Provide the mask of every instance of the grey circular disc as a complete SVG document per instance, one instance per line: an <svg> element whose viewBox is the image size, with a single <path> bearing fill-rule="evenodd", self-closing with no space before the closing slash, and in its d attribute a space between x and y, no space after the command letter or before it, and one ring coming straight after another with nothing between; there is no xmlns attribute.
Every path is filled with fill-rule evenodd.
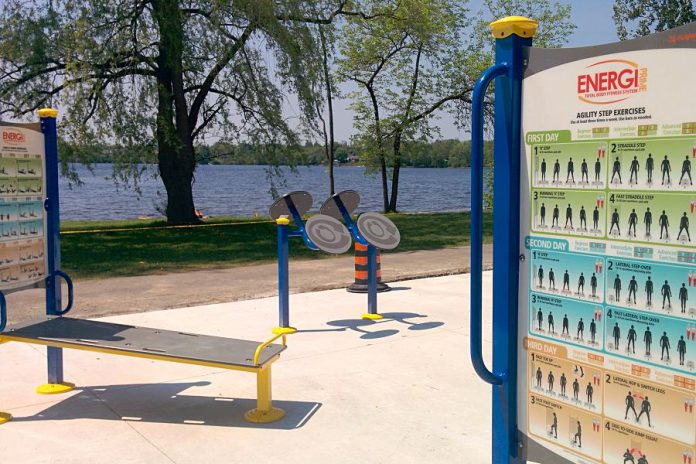
<svg viewBox="0 0 696 464"><path fill-rule="evenodd" d="M335 198L339 197L349 214L356 210L360 202L360 197L359 193L353 190L346 190L333 195L323 203L320 209L320 213L334 218L338 220L342 221L343 217L336 203Z"/></svg>
<svg viewBox="0 0 696 464"><path fill-rule="evenodd" d="M380 214L372 212L360 214L357 220L357 227L362 236L371 244L378 248L388 250L396 248L400 241L400 234L398 229L390 219Z"/></svg>
<svg viewBox="0 0 696 464"><path fill-rule="evenodd" d="M270 217L275 220L282 216L287 216L292 222L293 218L288 205L288 200L291 200L300 215L307 213L312 208L313 200L311 194L305 191L296 191L284 195L276 200L270 208L269 213Z"/></svg>
<svg viewBox="0 0 696 464"><path fill-rule="evenodd" d="M344 224L336 219L325 215L319 214L308 219L305 224L305 229L309 238L317 247L326 252L336 254L342 254L352 248L352 238L350 233Z"/></svg>

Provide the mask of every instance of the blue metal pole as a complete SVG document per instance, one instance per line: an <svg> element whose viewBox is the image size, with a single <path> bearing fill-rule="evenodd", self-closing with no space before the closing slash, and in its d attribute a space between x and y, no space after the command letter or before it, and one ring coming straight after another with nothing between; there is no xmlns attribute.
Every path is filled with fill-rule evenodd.
<svg viewBox="0 0 696 464"><path fill-rule="evenodd" d="M62 305L60 279L55 272L60 269L61 260L60 253L60 225L58 168L57 129L56 122L57 110L49 109L39 110L41 129L44 135L45 155L45 162L46 196L45 205L47 220L46 240L47 246L46 293L46 313L50 316L59 316ZM48 384L63 384L63 352L61 348L47 347L48 363Z"/></svg>
<svg viewBox="0 0 696 464"><path fill-rule="evenodd" d="M277 220L278 258L278 282L279 304L279 328L290 328L289 317L289 239L288 234L289 220L286 218L280 218Z"/></svg>
<svg viewBox="0 0 696 464"><path fill-rule="evenodd" d="M496 39L496 64L506 63L508 70L507 74L496 78L495 84L494 159L494 176L493 241L494 245L493 268L493 372L505 373L502 384L492 386L493 394L492 417L493 431L492 440L493 445L492 463L497 464L520 463L517 435L517 361L518 329L519 239L520 217L519 213L521 150L521 96L523 72L526 64L524 54L525 48L532 45L531 37L522 37L517 30L506 37Z"/></svg>
<svg viewBox="0 0 696 464"><path fill-rule="evenodd" d="M368 314L377 315L377 273L376 264L377 248L372 245L368 245L367 249L368 265Z"/></svg>

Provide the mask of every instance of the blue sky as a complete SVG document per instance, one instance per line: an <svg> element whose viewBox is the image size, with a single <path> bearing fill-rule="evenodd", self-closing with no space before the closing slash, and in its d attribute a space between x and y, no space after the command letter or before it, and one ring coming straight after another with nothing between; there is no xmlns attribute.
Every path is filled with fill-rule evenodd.
<svg viewBox="0 0 696 464"><path fill-rule="evenodd" d="M578 26L566 45L570 47L577 47L593 45L617 41L615 26L612 19L613 12L612 7L614 2L610 0L579 0L573 1L561 0L561 3L572 5L572 20ZM353 114L347 107L350 103L344 99L336 102L335 110L336 118L336 140L347 140L354 132L352 124ZM443 114L437 125L441 128L442 138L450 138L469 139L469 134L454 127L448 115ZM472 10L479 10L482 4L482 0L470 0L470 6Z"/></svg>

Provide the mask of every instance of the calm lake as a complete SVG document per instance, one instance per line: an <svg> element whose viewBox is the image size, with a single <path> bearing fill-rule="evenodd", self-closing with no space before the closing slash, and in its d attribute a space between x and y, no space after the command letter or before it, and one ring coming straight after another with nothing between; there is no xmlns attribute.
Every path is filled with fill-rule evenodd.
<svg viewBox="0 0 696 464"><path fill-rule="evenodd" d="M112 168L110 164L94 164L91 171L81 165L72 166L78 173L83 184L70 186L66 179L61 178L61 218L65 220L109 219L123 219L161 216L158 210L164 203L166 197L161 179L146 175L140 181L140 196L135 190L115 185L111 178ZM270 186L264 166L201 165L197 167L195 174L194 192L195 204L206 216L265 216L273 200L269 191ZM398 209L403 212L459 211L470 209L470 168L401 168ZM380 211L382 206L380 180L377 175L366 176L364 167L342 166L335 169L336 191L351 189L358 191L362 198L358 211ZM304 166L297 168L297 173L283 167L285 186L277 186L280 194L296 190L307 190L314 196L314 212L328 196L326 168L322 166Z"/></svg>

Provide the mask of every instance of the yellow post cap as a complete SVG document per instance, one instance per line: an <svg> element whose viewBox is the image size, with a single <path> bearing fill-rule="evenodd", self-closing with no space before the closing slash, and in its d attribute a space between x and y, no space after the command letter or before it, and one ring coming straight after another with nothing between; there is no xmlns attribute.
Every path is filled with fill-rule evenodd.
<svg viewBox="0 0 696 464"><path fill-rule="evenodd" d="M513 34L515 34L521 37L526 37L530 38L535 36L538 25L537 21L523 16L509 16L490 23L490 27L494 37L497 39L505 38Z"/></svg>
<svg viewBox="0 0 696 464"><path fill-rule="evenodd" d="M40 118L57 118L58 112L58 110L53 108L43 108L38 110L38 114Z"/></svg>
<svg viewBox="0 0 696 464"><path fill-rule="evenodd" d="M279 225L288 225L290 224L290 220L286 217L280 217L276 219L276 224Z"/></svg>

